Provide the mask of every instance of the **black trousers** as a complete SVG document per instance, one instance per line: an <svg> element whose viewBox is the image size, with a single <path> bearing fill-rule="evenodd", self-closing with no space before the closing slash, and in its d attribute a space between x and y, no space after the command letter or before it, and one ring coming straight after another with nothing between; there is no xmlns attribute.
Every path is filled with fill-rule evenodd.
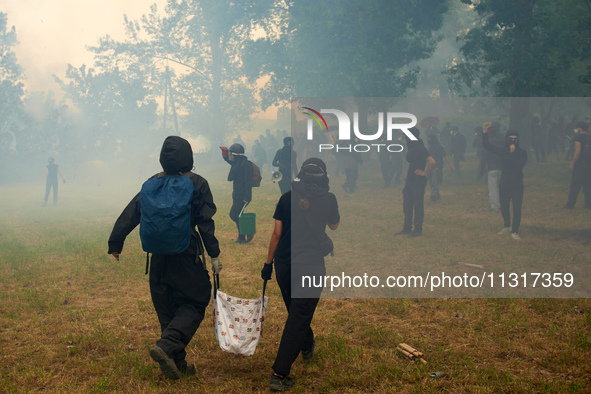
<svg viewBox="0 0 591 394"><path fill-rule="evenodd" d="M280 191L282 195L291 189L291 180L292 182L290 170L291 172L291 170L279 168L279 170L282 174L283 175L282 179L278 183L280 190Z"/></svg>
<svg viewBox="0 0 591 394"><path fill-rule="evenodd" d="M53 202L54 206L57 202L58 198L58 181L57 177L54 179L47 179L46 184L46 193L44 199L44 203L47 203L51 188L53 188Z"/></svg>
<svg viewBox="0 0 591 394"><path fill-rule="evenodd" d="M524 191L524 187L523 183L505 183L501 180L499 187L499 196L501 213L504 221L504 227L511 227L512 233L518 233L521 220L521 213ZM513 221L511 224L510 206L511 202L513 206Z"/></svg>
<svg viewBox="0 0 591 394"><path fill-rule="evenodd" d="M574 208L577 198L582 187L584 195L585 201L585 207L591 209L591 167L589 168L575 167L573 171L572 176L568 198L567 207Z"/></svg>
<svg viewBox="0 0 591 394"><path fill-rule="evenodd" d="M208 273L199 258L197 261L192 253L184 253L174 256L152 255L151 266L149 280L152 299L161 327L161 337L156 344L165 351L168 356L172 358L179 367L186 366L186 353L185 349L194 335L205 315L205 310L209 303L211 294L211 285Z"/></svg>
<svg viewBox="0 0 591 394"><path fill-rule="evenodd" d="M275 270L277 281L281 291L284 302L288 312L288 317L285 324L275 362L272 368L276 374L285 376L289 375L293 363L302 350L306 351L312 348L314 343L314 334L310 325L314 315L315 310L318 304L321 290L317 292L319 298L292 298L292 285L299 286L300 275L296 275L292 276L292 268L291 264L275 261ZM324 266L315 268L320 268L320 274L325 273ZM295 278L295 282L291 281Z"/></svg>
<svg viewBox="0 0 591 394"><path fill-rule="evenodd" d="M243 200L241 199L233 199L233 204L230 210L229 215L230 217L236 224L239 236L242 239L246 236L240 233L239 220L239 216L245 204Z"/></svg>
<svg viewBox="0 0 591 394"><path fill-rule="evenodd" d="M358 169L345 169L346 180L343 186L348 192L353 193L356 188L356 183L359 176L359 174Z"/></svg>
<svg viewBox="0 0 591 394"><path fill-rule="evenodd" d="M403 204L404 222L403 231L412 231L413 220L414 218L414 232L418 233L422 233L422 229L424 217L424 197L427 180L426 177L417 177L406 181L403 191Z"/></svg>

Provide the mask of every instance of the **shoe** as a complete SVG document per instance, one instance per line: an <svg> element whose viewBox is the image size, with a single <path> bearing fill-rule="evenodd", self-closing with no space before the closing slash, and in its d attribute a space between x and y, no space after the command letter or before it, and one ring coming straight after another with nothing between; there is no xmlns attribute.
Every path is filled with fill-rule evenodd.
<svg viewBox="0 0 591 394"><path fill-rule="evenodd" d="M186 364L181 366L177 365L177 367L179 371L181 376L190 377L190 376L194 376L196 373L196 369L193 363L187 363Z"/></svg>
<svg viewBox="0 0 591 394"><path fill-rule="evenodd" d="M247 235L245 241L243 242L247 243L251 242L253 239L255 235L253 234L249 234L251 235Z"/></svg>
<svg viewBox="0 0 591 394"><path fill-rule="evenodd" d="M516 233L511 233L511 237L515 240L519 240L522 238Z"/></svg>
<svg viewBox="0 0 591 394"><path fill-rule="evenodd" d="M406 230L404 229L399 232L394 234L394 236L405 235L410 234L411 232L411 230Z"/></svg>
<svg viewBox="0 0 591 394"><path fill-rule="evenodd" d="M237 238L237 239L233 241L236 243L243 244L247 242L246 239L241 238Z"/></svg>
<svg viewBox="0 0 591 394"><path fill-rule="evenodd" d="M563 209L572 210L575 208L568 205L566 205L561 208Z"/></svg>
<svg viewBox="0 0 591 394"><path fill-rule="evenodd" d="M315 341L314 341L311 348L310 349L305 351L303 350L301 351L303 362L307 364L313 363L314 359Z"/></svg>
<svg viewBox="0 0 591 394"><path fill-rule="evenodd" d="M157 346L150 350L150 355L153 360L158 363L162 372L166 378L175 380L180 378L180 373L173 359L172 359L159 347Z"/></svg>
<svg viewBox="0 0 591 394"><path fill-rule="evenodd" d="M293 388L295 384L295 380L288 376L283 377L285 378L280 378L280 377L274 374L271 377L269 386L271 390L276 391L282 391L287 390Z"/></svg>
<svg viewBox="0 0 591 394"><path fill-rule="evenodd" d="M509 233L511 231L511 227L504 227L504 228L496 234L501 235L506 233Z"/></svg>
<svg viewBox="0 0 591 394"><path fill-rule="evenodd" d="M414 231L407 235L408 238L413 238L422 236L422 232L418 232Z"/></svg>

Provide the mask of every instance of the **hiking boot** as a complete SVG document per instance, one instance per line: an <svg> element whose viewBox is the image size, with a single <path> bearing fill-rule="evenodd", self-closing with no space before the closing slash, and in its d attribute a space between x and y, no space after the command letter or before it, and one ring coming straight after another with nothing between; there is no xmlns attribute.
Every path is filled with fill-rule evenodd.
<svg viewBox="0 0 591 394"><path fill-rule="evenodd" d="M271 377L269 386L271 390L276 391L281 391L288 390L294 387L295 383L294 379L288 376L286 376L282 378L274 374Z"/></svg>
<svg viewBox="0 0 591 394"><path fill-rule="evenodd" d="M181 376L187 377L194 376L196 373L196 369L193 363L186 363L185 364L180 366L178 364L177 367Z"/></svg>
<svg viewBox="0 0 591 394"><path fill-rule="evenodd" d="M511 231L511 227L504 227L504 228L496 234L501 235L506 233L509 233Z"/></svg>
<svg viewBox="0 0 591 394"><path fill-rule="evenodd" d="M410 234L411 232L411 230L402 229L400 232L394 234L394 236L405 235Z"/></svg>
<svg viewBox="0 0 591 394"><path fill-rule="evenodd" d="M156 345L154 348L150 350L150 355L153 360L158 363L162 372L166 378L175 380L180 378L180 373L173 359L172 359L164 352L165 351Z"/></svg>
<svg viewBox="0 0 591 394"><path fill-rule="evenodd" d="M247 235L245 241L245 243L248 243L252 241L255 235L253 234L249 234L251 235Z"/></svg>
<svg viewBox="0 0 591 394"><path fill-rule="evenodd" d="M247 242L246 239L242 238L238 237L240 238L238 238L235 240L233 241L236 243L243 244Z"/></svg>
<svg viewBox="0 0 591 394"><path fill-rule="evenodd" d="M312 343L312 347L308 350L304 351L304 350L301 351L302 357L304 363L309 364L313 363L314 359L315 341Z"/></svg>
<svg viewBox="0 0 591 394"><path fill-rule="evenodd" d="M511 233L511 237L515 240L519 240L522 238L516 233Z"/></svg>

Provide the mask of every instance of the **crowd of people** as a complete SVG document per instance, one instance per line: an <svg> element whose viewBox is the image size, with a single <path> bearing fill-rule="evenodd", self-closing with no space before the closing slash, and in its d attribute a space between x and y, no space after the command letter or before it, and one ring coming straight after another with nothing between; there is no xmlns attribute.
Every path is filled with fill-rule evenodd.
<svg viewBox="0 0 591 394"><path fill-rule="evenodd" d="M273 268L288 313L269 384L272 390L285 390L294 386L294 380L289 376L292 364L301 353L304 362L313 362L315 345L311 323L323 288L308 289L294 288L298 275L325 275L324 257L333 249L325 228L336 230L340 221L337 198L330 190L327 165L322 159L307 156L301 167L297 166L298 155L291 137L283 135L283 146L268 144L274 137L268 132L254 143L252 162L246 157L244 144L236 141L228 148L222 147L222 157L230 166L227 180L233 183L232 204L229 215L237 227L237 243L249 243L254 235L241 233L239 214L252 201L253 163L260 167L276 168L283 175L279 183L280 195L275 208L273 229L261 275L264 280L271 279ZM148 259L150 291L161 327L161 336L149 353L166 377L172 379L195 374L195 367L186 361L186 348L204 317L205 310L210 300L211 286L204 255L206 251L210 257L212 274L217 275L222 268L213 217L217 210L207 180L192 172L193 158L190 144L179 136L165 139L159 160L164 171L149 178L188 177L194 188L189 204L191 232L189 246L181 253L170 255L152 253L151 266ZM385 188L401 182L402 168L408 166L402 191L404 220L401 231L395 234L416 237L423 236L424 200L427 183L431 188L429 203L436 204L441 198L439 188L442 182L445 164L458 176L463 176L461 168L466 152L466 139L458 127L448 124L440 131L434 126L424 127L423 134L416 127L409 130L411 135L396 135L394 139L404 147L404 153L380 152L378 158ZM527 149L521 146L520 132L513 130L503 131L500 122L487 122L474 129L474 146L479 162L476 178L487 175L490 207L502 214L503 226L499 234L509 234L518 241L524 192L523 171L528 159ZM573 175L566 209L573 209L581 187L585 195L585 208L591 209L591 142L588 123L576 122L573 131L574 135L570 169ZM142 188L117 219L108 242L108 253L119 259L127 235L143 221ZM337 171L345 171L345 182L341 187L347 194L356 192L362 154L346 151L336 154ZM544 161L547 156L540 149L535 160ZM540 127L535 120L531 127Z"/></svg>

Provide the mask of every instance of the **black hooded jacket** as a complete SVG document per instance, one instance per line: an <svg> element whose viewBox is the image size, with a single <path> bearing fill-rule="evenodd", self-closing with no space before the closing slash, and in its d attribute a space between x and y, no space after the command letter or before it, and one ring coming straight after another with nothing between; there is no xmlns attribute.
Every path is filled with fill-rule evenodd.
<svg viewBox="0 0 591 394"><path fill-rule="evenodd" d="M199 175L189 171L193 168L193 154L190 144L185 139L175 136L168 136L163 144L160 156L160 162L166 175L174 175L186 173L192 181L195 187L191 213L191 228L198 228L199 233L192 231L191 241L189 247L184 253L199 254L203 253L201 238L209 256L213 258L219 256L220 252L218 240L215 236L215 226L213 217L217 210L207 181ZM141 211L138 193L127 206L116 221L108 242L109 247L108 253L121 253L126 237L140 223ZM160 175L156 174L149 179Z"/></svg>
<svg viewBox="0 0 591 394"><path fill-rule="evenodd" d="M522 148L517 145L515 150L512 154L508 145L501 147L492 144L489 140L488 133L483 133L483 145L484 149L500 158L501 164L501 177L500 184L523 185L523 169L527 162L527 152Z"/></svg>
<svg viewBox="0 0 591 394"><path fill-rule="evenodd" d="M233 182L233 189L232 198L235 200L239 200L249 202L252 200L252 184L253 170L251 162L249 162L246 156L240 155L234 155L234 161L226 160L231 166L227 180Z"/></svg>

